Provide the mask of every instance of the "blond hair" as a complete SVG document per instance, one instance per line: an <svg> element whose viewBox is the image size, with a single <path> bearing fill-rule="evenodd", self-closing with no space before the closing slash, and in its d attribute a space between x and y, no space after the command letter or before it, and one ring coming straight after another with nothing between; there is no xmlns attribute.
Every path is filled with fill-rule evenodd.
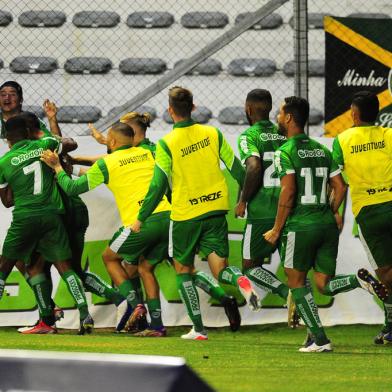
<svg viewBox="0 0 392 392"><path fill-rule="evenodd" d="M152 118L151 114L146 112L145 113L133 112L129 112L124 115L120 118L120 122L129 124L130 123L136 123L145 131L150 125Z"/></svg>

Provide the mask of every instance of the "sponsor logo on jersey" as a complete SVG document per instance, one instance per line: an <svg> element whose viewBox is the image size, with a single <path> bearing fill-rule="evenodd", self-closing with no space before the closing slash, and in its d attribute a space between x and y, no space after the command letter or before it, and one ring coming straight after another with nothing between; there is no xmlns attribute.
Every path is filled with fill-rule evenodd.
<svg viewBox="0 0 392 392"><path fill-rule="evenodd" d="M29 152L28 153L13 157L11 160L11 164L14 166L16 166L30 159L40 157L43 153L43 148L38 148L40 149L33 150Z"/></svg>
<svg viewBox="0 0 392 392"><path fill-rule="evenodd" d="M365 191L369 194L367 195L373 195L381 193L390 192L392 192L392 187L384 187L382 188L377 188L379 189L373 188L368 189Z"/></svg>
<svg viewBox="0 0 392 392"><path fill-rule="evenodd" d="M119 160L120 167L124 166L130 163L137 163L145 161L149 160L148 159L148 153L145 153L145 154L133 156L122 159Z"/></svg>
<svg viewBox="0 0 392 392"><path fill-rule="evenodd" d="M268 141L285 140L286 140L286 137L282 135L274 133L261 133L260 135L260 139L265 142Z"/></svg>
<svg viewBox="0 0 392 392"><path fill-rule="evenodd" d="M375 71L371 70L368 75L361 75L357 72L355 68L353 69L348 69L343 78L337 81L337 87L348 86L356 86L377 87L381 87L387 82L387 78L379 76L375 76Z"/></svg>
<svg viewBox="0 0 392 392"><path fill-rule="evenodd" d="M245 136L240 136L240 147L242 151L243 151L246 155L249 151L247 140L247 137Z"/></svg>
<svg viewBox="0 0 392 392"><path fill-rule="evenodd" d="M219 199L223 197L222 195L222 191L217 191L219 192L214 192L207 195L203 195L197 198L189 199L190 204L192 205L196 205L202 203L213 201Z"/></svg>
<svg viewBox="0 0 392 392"><path fill-rule="evenodd" d="M383 139L382 141L365 143L366 144L352 145L351 148L351 154L354 154L368 151L385 148L385 142Z"/></svg>
<svg viewBox="0 0 392 392"><path fill-rule="evenodd" d="M208 137L204 139L188 146L184 148L181 148L182 157L184 157L190 154L206 147L210 145L210 138Z"/></svg>
<svg viewBox="0 0 392 392"><path fill-rule="evenodd" d="M325 157L325 152L323 149L319 149L309 150L299 149L298 152L298 156L303 159L306 158L314 158Z"/></svg>

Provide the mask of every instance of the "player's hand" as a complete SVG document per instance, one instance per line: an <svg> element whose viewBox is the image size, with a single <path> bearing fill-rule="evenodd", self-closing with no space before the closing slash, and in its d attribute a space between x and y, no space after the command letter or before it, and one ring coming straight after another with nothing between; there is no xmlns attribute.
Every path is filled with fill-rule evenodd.
<svg viewBox="0 0 392 392"><path fill-rule="evenodd" d="M140 232L141 226L142 226L142 222L138 220L136 220L130 227L129 225L129 229L133 232L137 232L136 233Z"/></svg>
<svg viewBox="0 0 392 392"><path fill-rule="evenodd" d="M49 120L56 117L57 113L57 108L54 102L52 102L48 99L46 99L43 104L43 109L48 119Z"/></svg>
<svg viewBox="0 0 392 392"><path fill-rule="evenodd" d="M263 234L264 239L268 242L274 245L275 244L276 244L279 239L281 233L273 228L272 229Z"/></svg>
<svg viewBox="0 0 392 392"><path fill-rule="evenodd" d="M236 205L235 210L235 216L238 217L243 217L245 216L246 208L246 203L242 201L241 201Z"/></svg>
<svg viewBox="0 0 392 392"><path fill-rule="evenodd" d="M55 169L58 167L62 168L61 167L60 162L58 154L50 150L45 150L41 156L40 160L44 162L46 164L53 169Z"/></svg>
<svg viewBox="0 0 392 392"><path fill-rule="evenodd" d="M334 215L337 226L339 230L339 232L341 232L343 228L343 218L337 211Z"/></svg>
<svg viewBox="0 0 392 392"><path fill-rule="evenodd" d="M89 123L88 126L91 131L91 134L94 139L100 144L106 145L107 141L105 136L99 131L96 129L92 123Z"/></svg>

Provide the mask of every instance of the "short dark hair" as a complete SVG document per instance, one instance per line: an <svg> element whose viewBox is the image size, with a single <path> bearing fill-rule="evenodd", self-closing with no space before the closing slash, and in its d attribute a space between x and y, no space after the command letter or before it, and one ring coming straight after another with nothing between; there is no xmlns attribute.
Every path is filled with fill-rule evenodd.
<svg viewBox="0 0 392 392"><path fill-rule="evenodd" d="M15 89L20 100L23 100L23 90L20 84L15 81L5 81L0 87L0 91L5 87L10 87Z"/></svg>
<svg viewBox="0 0 392 392"><path fill-rule="evenodd" d="M268 115L272 108L272 97L270 91L263 89L252 89L247 95L246 99L246 103L254 106L255 110L264 116Z"/></svg>
<svg viewBox="0 0 392 392"><path fill-rule="evenodd" d="M28 139L28 130L27 125L25 119L20 115L16 115L18 116L13 117L6 121L5 125L5 129L6 139L12 143L10 144L13 144L18 141Z"/></svg>
<svg viewBox="0 0 392 392"><path fill-rule="evenodd" d="M359 117L361 121L369 123L374 123L377 118L379 110L379 101L377 96L375 93L368 91L361 91L354 94L352 101L352 105L358 108L359 113Z"/></svg>
<svg viewBox="0 0 392 392"><path fill-rule="evenodd" d="M24 119L27 128L29 133L34 132L40 131L40 121L36 114L31 112L26 111L19 114L20 117Z"/></svg>
<svg viewBox="0 0 392 392"><path fill-rule="evenodd" d="M135 134L133 129L130 125L120 122L116 122L111 126L111 130L115 132L119 133L124 136L131 138L133 138Z"/></svg>
<svg viewBox="0 0 392 392"><path fill-rule="evenodd" d="M301 97L294 96L290 96L285 98L283 108L284 112L293 116L294 121L297 125L303 129L308 121L309 115L309 104L307 100Z"/></svg>
<svg viewBox="0 0 392 392"><path fill-rule="evenodd" d="M177 115L183 118L190 118L193 106L193 95L191 91L182 87L176 86L169 89L169 104L175 113Z"/></svg>

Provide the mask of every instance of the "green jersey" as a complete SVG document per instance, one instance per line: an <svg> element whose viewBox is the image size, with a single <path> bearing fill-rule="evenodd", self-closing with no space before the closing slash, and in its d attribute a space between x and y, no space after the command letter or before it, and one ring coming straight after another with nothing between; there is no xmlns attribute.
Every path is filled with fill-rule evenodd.
<svg viewBox="0 0 392 392"><path fill-rule="evenodd" d="M149 138L146 138L142 140L137 147L142 147L150 151L153 155L155 157L156 148L156 144L148 139Z"/></svg>
<svg viewBox="0 0 392 392"><path fill-rule="evenodd" d="M275 153L275 166L280 178L290 174L295 174L297 192L295 205L293 210L286 223L286 228L290 230L311 230L316 226L331 224L336 224L329 202L327 190L329 178L333 177L339 174L340 170L332 158L332 154L326 147L304 134L300 134L287 140Z"/></svg>
<svg viewBox="0 0 392 392"><path fill-rule="evenodd" d="M280 190L280 182L273 165L275 151L285 142L286 138L278 134L277 127L271 122L267 120L257 122L241 134L238 140L238 148L243 165L249 157L254 156L261 158L263 181L262 185L257 193L247 205L247 218L249 222L265 220L273 220L276 214Z"/></svg>
<svg viewBox="0 0 392 392"><path fill-rule="evenodd" d="M42 137L45 137L52 136L51 132L48 129L44 121L40 119L39 120L40 124L40 128L42 135ZM1 134L0 138L6 138L5 131L5 125L6 121L3 118L2 114L0 112L0 134Z"/></svg>
<svg viewBox="0 0 392 392"><path fill-rule="evenodd" d="M59 141L52 137L45 137L39 140L23 140L13 145L9 152L0 158L0 187L4 188L9 185L13 191L14 207L13 215L23 215L27 217L33 215L41 215L49 213L63 213L64 207L58 190L56 184L53 171L45 164L40 161L40 157L44 150L49 149L53 151L60 149L61 145Z"/></svg>

